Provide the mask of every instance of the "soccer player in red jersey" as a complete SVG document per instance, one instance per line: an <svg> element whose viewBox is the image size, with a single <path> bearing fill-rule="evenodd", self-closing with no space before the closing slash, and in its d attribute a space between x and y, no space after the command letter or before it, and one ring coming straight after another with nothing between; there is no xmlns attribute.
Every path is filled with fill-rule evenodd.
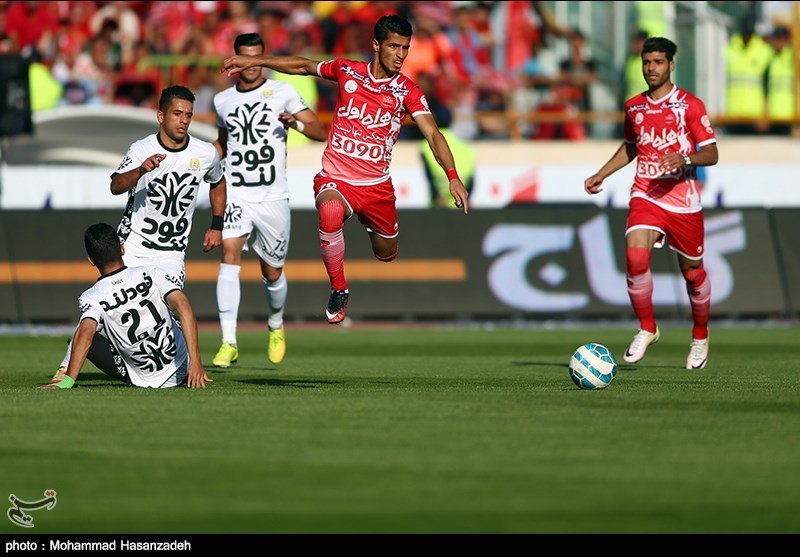
<svg viewBox="0 0 800 557"><path fill-rule="evenodd" d="M355 213L369 233L375 257L381 261L390 262L397 256L399 231L394 190L389 172L392 150L406 115L411 116L430 145L436 159L450 180L450 192L457 207L468 211L468 194L456 171L453 156L431 113L426 99L419 87L400 72L410 47L412 28L408 21L397 15L382 16L374 25L373 58L370 62L336 59L320 62L297 56L232 56L223 61L223 72L230 76L254 66L264 66L283 73L301 75L313 75L337 82L339 94L327 143L322 160L322 171L313 179L319 220L321 255L331 282L331 293L326 312L328 323L340 323L344 318L350 289L344 277L344 221Z"/></svg>
<svg viewBox="0 0 800 557"><path fill-rule="evenodd" d="M661 247L666 239L676 253L681 271L686 281L694 322L691 345L685 369L697 369L705 367L708 357L708 323L710 307L710 282L703 265L704 225L696 167L716 165L718 157L715 135L702 101L670 82L677 46L667 38L655 37L646 40L641 56L644 76L649 86L649 90L631 98L625 103L624 142L608 162L595 174L585 180L584 187L587 193L595 194L601 191L604 179L637 158L637 167L632 188L626 230L627 289L635 312L640 321L640 328L624 355L625 362L638 362L644 355L648 346L657 342L661 336L655 320L652 302L653 284L650 261L652 247Z"/></svg>

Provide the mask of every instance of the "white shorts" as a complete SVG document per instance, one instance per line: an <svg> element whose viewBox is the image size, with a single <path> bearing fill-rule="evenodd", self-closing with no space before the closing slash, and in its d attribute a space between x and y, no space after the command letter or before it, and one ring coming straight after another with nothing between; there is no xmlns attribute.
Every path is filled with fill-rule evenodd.
<svg viewBox="0 0 800 557"><path fill-rule="evenodd" d="M236 188L229 188L222 236L223 240L245 236L250 236L254 250L260 258L273 268L282 268L285 263L290 235L291 224L289 203L289 199L279 199L260 202L250 202L242 200L231 192ZM243 249L249 249L246 242Z"/></svg>
<svg viewBox="0 0 800 557"><path fill-rule="evenodd" d="M157 267L166 273L168 279L174 277L174 283L178 285L182 291L185 283L185 264L184 255L172 253L161 256L153 256L149 254L144 256L136 254L126 248L126 250L123 256L123 261L127 267L152 266Z"/></svg>

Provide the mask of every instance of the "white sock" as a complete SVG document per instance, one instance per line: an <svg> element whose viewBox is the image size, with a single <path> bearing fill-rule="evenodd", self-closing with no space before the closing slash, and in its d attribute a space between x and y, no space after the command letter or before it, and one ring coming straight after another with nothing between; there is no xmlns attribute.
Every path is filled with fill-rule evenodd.
<svg viewBox="0 0 800 557"><path fill-rule="evenodd" d="M269 282L266 278L262 277L265 287L265 291L269 308L269 312L268 325L270 330L275 330L280 328L283 324L283 314L288 292L288 284L283 272L280 276L275 282Z"/></svg>
<svg viewBox="0 0 800 557"><path fill-rule="evenodd" d="M221 263L217 283L217 299L222 335L222 342L227 343L236 344L236 330L238 315L238 309L241 295L239 277L241 267L238 265L230 265Z"/></svg>

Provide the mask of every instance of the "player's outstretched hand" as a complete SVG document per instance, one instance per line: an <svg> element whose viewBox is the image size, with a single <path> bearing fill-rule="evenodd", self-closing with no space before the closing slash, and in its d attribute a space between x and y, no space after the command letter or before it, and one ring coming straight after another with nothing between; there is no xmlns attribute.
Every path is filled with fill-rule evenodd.
<svg viewBox="0 0 800 557"><path fill-rule="evenodd" d="M604 179L598 174L595 174L585 180L584 184L584 188L587 193L591 195L596 194L602 191L602 184Z"/></svg>
<svg viewBox="0 0 800 557"><path fill-rule="evenodd" d="M450 181L449 190L454 200L455 206L463 210L466 215L468 212L468 193L460 179L455 179Z"/></svg>
<svg viewBox="0 0 800 557"><path fill-rule="evenodd" d="M234 55L223 60L221 73L226 73L229 77L235 74L245 70L253 66L252 61L252 57L246 56Z"/></svg>

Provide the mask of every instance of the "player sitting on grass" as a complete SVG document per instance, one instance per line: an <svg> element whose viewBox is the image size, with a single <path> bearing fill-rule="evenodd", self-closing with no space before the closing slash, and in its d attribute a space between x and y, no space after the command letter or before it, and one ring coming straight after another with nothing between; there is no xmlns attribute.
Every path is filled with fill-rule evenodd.
<svg viewBox="0 0 800 557"><path fill-rule="evenodd" d="M60 381L39 387L46 389L65 389L72 388L87 358L104 373L131 386L161 388L183 385L205 388L206 383L212 381L205 373L199 352L196 320L187 296L158 267L148 266L127 268L123 262L123 250L116 232L109 224L99 223L91 226L85 231L84 240L89 262L98 269L101 278L79 297L81 318L73 339L73 346L66 374ZM177 315L180 325L174 320L171 310Z"/></svg>

